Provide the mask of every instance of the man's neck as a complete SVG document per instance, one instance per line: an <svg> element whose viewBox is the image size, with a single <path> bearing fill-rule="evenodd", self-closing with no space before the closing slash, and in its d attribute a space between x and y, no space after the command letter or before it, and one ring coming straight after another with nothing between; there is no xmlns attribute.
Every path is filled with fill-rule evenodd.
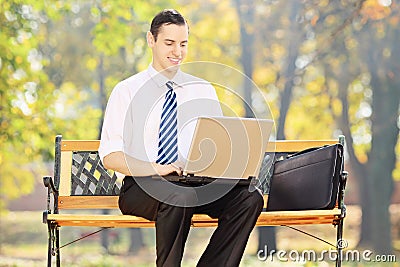
<svg viewBox="0 0 400 267"><path fill-rule="evenodd" d="M161 69L161 70L154 66L154 64L152 64L152 67L158 72L167 78L168 80L172 80L175 76L179 70L179 67L173 67L165 69Z"/></svg>

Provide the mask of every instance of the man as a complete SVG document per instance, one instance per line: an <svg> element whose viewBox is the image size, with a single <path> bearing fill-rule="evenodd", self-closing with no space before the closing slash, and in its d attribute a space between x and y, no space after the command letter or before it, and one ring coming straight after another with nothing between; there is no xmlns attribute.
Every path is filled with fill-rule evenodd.
<svg viewBox="0 0 400 267"><path fill-rule="evenodd" d="M238 266L242 257L249 236L262 209L263 203L262 196L256 191L250 192L246 186L236 186L211 203L201 203L195 189L176 183L172 184L161 180L151 178L155 175L165 176L169 174L182 175L182 169L194 131L193 120L199 116L221 116L222 112L214 89L209 83L181 71L179 66L186 57L189 31L187 21L175 10L164 10L155 16L152 21L150 30L147 34L147 42L152 51L152 62L148 69L132 76L116 85L110 97L105 114L99 152L105 167L125 176L121 189L119 204L122 213L143 217L156 222L156 238L157 266L180 266L193 214L198 213L206 214L219 219L219 224L197 266Z"/></svg>

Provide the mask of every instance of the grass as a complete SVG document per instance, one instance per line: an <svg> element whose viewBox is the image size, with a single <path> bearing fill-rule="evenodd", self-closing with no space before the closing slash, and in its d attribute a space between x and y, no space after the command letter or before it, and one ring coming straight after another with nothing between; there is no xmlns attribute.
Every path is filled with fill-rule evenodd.
<svg viewBox="0 0 400 267"><path fill-rule="evenodd" d="M100 246L100 234L92 236L62 249L62 266L96 267L143 266L155 266L155 234L154 229L142 229L145 246L134 255L128 253L129 241L129 229L109 229L110 246L108 252ZM41 211L35 212L10 212L2 215L0 219L0 267L26 267L47 266L47 226L41 223ZM288 266L317 267L334 266L334 262L325 255L325 260L302 262L289 260L295 256L307 250L315 250L318 256L322 250L329 250L330 246L310 237L284 227L277 227L278 248L287 254L283 257L263 260L257 257L258 243L257 231L252 232L240 267L255 266ZM214 228L192 228L189 235L182 265L184 267L195 266L202 252L205 248ZM345 221L344 239L348 242L349 248L354 250L359 236L360 211L358 207L349 207L347 217ZM362 262L345 261L342 266L346 267L373 266L400 266L399 243L398 228L394 226L394 244L397 262L393 263ZM330 225L312 225L299 227L303 230L310 232L335 244L335 229ZM61 231L61 245L98 229L85 227L63 227ZM398 227L400 219L400 213L398 208L392 211L393 225Z"/></svg>

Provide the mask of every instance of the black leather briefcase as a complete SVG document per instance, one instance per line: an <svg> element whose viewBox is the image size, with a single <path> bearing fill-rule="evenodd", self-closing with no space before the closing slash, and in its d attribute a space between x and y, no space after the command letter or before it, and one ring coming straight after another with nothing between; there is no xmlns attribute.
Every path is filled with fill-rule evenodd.
<svg viewBox="0 0 400 267"><path fill-rule="evenodd" d="M343 167L343 147L339 144L309 149L295 154L275 163L268 200L267 211L292 210L321 209L333 209L336 203L338 192L339 177Z"/></svg>

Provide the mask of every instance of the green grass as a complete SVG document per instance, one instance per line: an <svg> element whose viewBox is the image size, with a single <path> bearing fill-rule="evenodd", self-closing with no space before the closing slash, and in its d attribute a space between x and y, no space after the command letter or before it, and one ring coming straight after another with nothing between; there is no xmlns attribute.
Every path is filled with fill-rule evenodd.
<svg viewBox="0 0 400 267"><path fill-rule="evenodd" d="M129 241L129 229L110 229L110 244L109 251L105 251L101 246L99 233L62 249L62 266L71 267L75 266L84 267L155 266L155 236L154 229L143 229L145 247L134 255L128 254ZM47 256L47 226L41 223L41 211L35 212L10 212L1 216L0 221L0 267L27 267L46 266ZM329 246L319 241L284 227L278 227L277 232L278 248L288 253L293 250L299 253L313 248L318 253L322 250L328 250ZM257 266L284 266L321 267L334 266L334 262L330 260L310 262L281 261L275 258L263 261L257 258L257 231L253 231L249 241L240 267ZM195 266L202 252L205 248L214 228L193 228L189 235L182 266L187 267ZM348 216L345 221L344 237L349 243L349 249L354 249L358 239L358 234L360 211L354 207L349 207ZM80 227L63 227L61 231L61 245L96 230L96 228ZM314 225L300 227L305 230L334 243L335 237L335 229L329 225ZM342 266L346 267L377 266L390 266L399 267L400 255L396 254L397 262L381 264L374 262L344 262ZM400 242L398 237L394 237L394 247L398 248Z"/></svg>

